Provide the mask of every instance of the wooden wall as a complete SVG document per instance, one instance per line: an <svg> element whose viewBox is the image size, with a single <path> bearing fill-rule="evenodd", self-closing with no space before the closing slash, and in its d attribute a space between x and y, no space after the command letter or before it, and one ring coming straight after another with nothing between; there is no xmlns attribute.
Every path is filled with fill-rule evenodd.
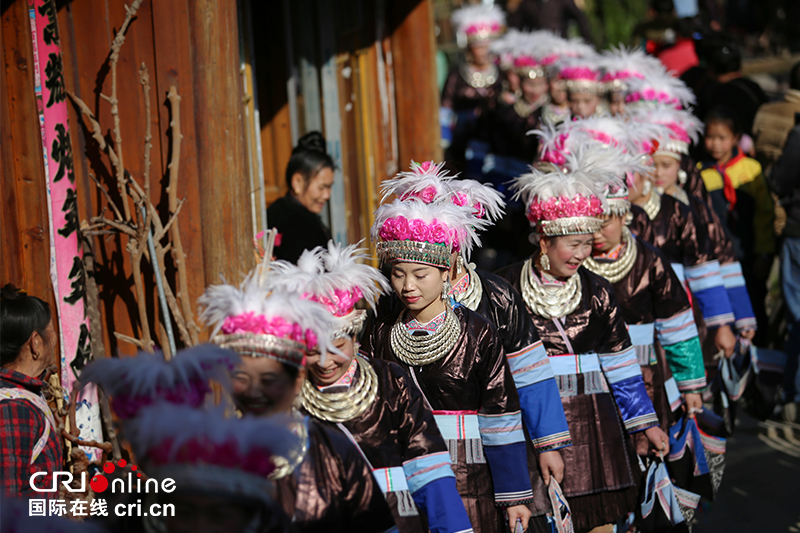
<svg viewBox="0 0 800 533"><path fill-rule="evenodd" d="M304 132L292 126L292 112L300 112L293 122L302 124L302 92L290 93L303 45L309 61L319 69L324 62L319 41L320 24L335 39L334 60L341 135L342 167L348 242L367 238L381 181L408 167L410 160L440 159L432 0L303 0L315 18L308 34L309 21L285 11L295 0L255 0L251 3L257 85L266 198L269 203L285 192L284 173L294 140ZM194 301L209 284L219 282L221 274L234 283L253 266L251 206L242 99L237 0L146 0L128 29L118 65L120 112L125 168L138 181L144 169L144 133L148 121L153 131L151 198L166 216L165 176L171 155L170 110L165 96L173 84L181 96L181 134L179 197L187 199L179 216L189 271L189 294ZM12 0L2 5L2 68L0 72L0 140L3 201L0 205L2 226L1 281L11 281L52 300L49 276L49 243L40 139L33 96L33 73L26 0ZM111 75L107 62L111 43L126 14L123 0L57 1L66 86L85 101L100 120L106 140L112 140L110 104L99 95L110 93ZM137 337L140 324L124 237L112 235L94 239L106 352L134 352L111 336L110 330ZM101 153L75 108L70 106L70 120L81 220L102 213L108 202L92 181L94 176L119 201L107 156ZM150 327L161 344L165 344L154 287L148 286L147 305ZM142 64L148 66L152 87L152 110L147 116L137 73ZM295 43L292 69L286 52L289 40ZM151 285L153 277L145 261L142 275Z"/></svg>
<svg viewBox="0 0 800 533"><path fill-rule="evenodd" d="M127 32L117 68L123 163L128 173L142 184L146 124L152 126L151 200L167 219L167 165L171 156L171 112L166 97L170 86L175 85L181 97L181 144L178 198L186 198L179 219L187 259L190 300L195 301L209 283L219 283L221 275L234 283L253 266L250 190L242 118L242 81L239 72L238 16L236 0L145 0ZM2 22L3 60L0 106L2 137L2 282L13 281L44 297L50 296L47 216L40 139L33 96L33 72L26 0L3 3ZM100 121L107 141L112 141L110 104L99 95L111 93L111 74L108 61L111 42L125 18L125 1L84 0L58 3L58 23L61 39L66 87L85 101ZM106 352L134 352L131 346L119 343L109 332L113 331L137 337L141 321L135 301L129 258L124 251L128 240L116 234L94 239ZM102 154L75 108L70 105L70 122L81 220L107 212L107 201L91 178L95 177L118 203L120 199L106 154ZM148 284L147 305L150 327L160 345L166 345L149 264L143 263L143 277ZM150 115L146 114L137 72L143 64L148 68L152 87ZM167 264L170 277L174 280L174 265Z"/></svg>
<svg viewBox="0 0 800 533"><path fill-rule="evenodd" d="M27 1L17 1L13 3L2 2L0 53L3 63L0 72L0 187L2 194L0 206L0 284L11 283L50 303L51 309L55 309L55 298L49 272L49 230L45 175L42 160L42 141L39 129L36 103L34 99L34 64Z"/></svg>

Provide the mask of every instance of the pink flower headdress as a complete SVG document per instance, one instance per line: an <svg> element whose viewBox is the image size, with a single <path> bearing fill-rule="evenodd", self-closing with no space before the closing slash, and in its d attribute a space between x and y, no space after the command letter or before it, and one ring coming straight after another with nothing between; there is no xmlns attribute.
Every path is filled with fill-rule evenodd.
<svg viewBox="0 0 800 533"><path fill-rule="evenodd" d="M319 302L327 307L329 312L343 321L342 327L333 333L334 337L356 335L360 331L366 317L365 310L354 307L363 298L373 310L380 295L390 290L386 279L378 269L362 262L371 258L355 245L346 246L329 241L327 249L319 247L302 253L296 265L285 261L276 261L271 264L272 270L268 283L284 287L286 290L300 294L303 299Z"/></svg>
<svg viewBox="0 0 800 533"><path fill-rule="evenodd" d="M656 107L660 105L668 105L672 107L685 109L694 104L696 100L694 93L686 85L683 81L662 70L661 72L654 71L646 72L644 79L630 78L630 90L626 97L627 108L631 110L642 107Z"/></svg>
<svg viewBox="0 0 800 533"><path fill-rule="evenodd" d="M468 43L485 43L499 37L505 29L505 14L498 6L481 4L477 4L461 8L453 12L451 20L457 34L465 36Z"/></svg>
<svg viewBox="0 0 800 533"><path fill-rule="evenodd" d="M160 480L171 478L180 491L197 491L271 503L274 489L269 477L275 470L275 457L290 457L301 445L298 438L291 433L286 420L276 417L259 417L227 418L221 409L200 410L174 405L157 405L143 410L140 416L126 425L126 434L141 465L150 477Z"/></svg>
<svg viewBox="0 0 800 533"><path fill-rule="evenodd" d="M489 45L490 51L495 57L500 68L504 70L510 70L514 65L514 59L518 49L522 43L527 41L529 34L512 28L500 37L495 40Z"/></svg>
<svg viewBox="0 0 800 533"><path fill-rule="evenodd" d="M229 388L229 373L239 363L239 358L235 353L210 344L203 344L179 352L168 362L160 351L154 354L143 352L134 357L117 357L96 360L83 369L80 378L81 383L93 383L99 386L111 397L115 413L122 419L133 418L143 408L159 402L181 404L196 408L202 405L211 391L211 381Z"/></svg>
<svg viewBox="0 0 800 533"><path fill-rule="evenodd" d="M337 351L330 341L330 333L341 326L340 321L329 313L322 304L302 299L299 295L279 290L271 290L259 281L257 274L250 274L239 288L229 285L217 285L208 287L198 301L204 308L200 317L205 323L213 326L212 339L214 343L243 355L258 357L269 357L297 367L304 366L306 353L319 350L323 357L330 351Z"/></svg>
<svg viewBox="0 0 800 533"><path fill-rule="evenodd" d="M576 170L596 176L598 181L604 185L603 190L607 203L603 214L627 217L630 210L629 192L626 182L626 177L636 172L643 173L647 172L647 167L643 164L640 156L630 154L617 147L604 145L597 142L589 142L576 147L565 171L572 172Z"/></svg>
<svg viewBox="0 0 800 533"><path fill-rule="evenodd" d="M456 205L470 210L473 215L479 219L486 217L491 222L498 220L503 214L504 202L501 194L492 188L473 180L457 179L447 175L443 168L444 163L435 164L431 161L419 164L412 161L410 172L402 172L381 184L382 195L382 203L393 195L403 200L414 198L428 204L439 202L451 202Z"/></svg>
<svg viewBox="0 0 800 533"><path fill-rule="evenodd" d="M619 47L613 48L603 52L599 63L604 72L601 80L605 85L606 90L610 92L628 92L630 88L631 79L643 79L648 75L666 73L664 65L656 58L647 54L641 49Z"/></svg>
<svg viewBox="0 0 800 533"><path fill-rule="evenodd" d="M517 191L513 199L521 199L527 206L527 218L540 234L552 236L595 233L603 223L598 217L605 211L606 203L602 190L607 180L612 177L610 171L597 172L580 168L575 160L575 156L570 154L566 158L566 167L570 169L567 173L559 169L547 171L532 168L531 172L513 180L512 188Z"/></svg>
<svg viewBox="0 0 800 533"><path fill-rule="evenodd" d="M703 123L690 112L667 105L660 105L655 107L641 108L634 111L631 117L632 122L639 124L655 124L661 126L661 131L651 144L652 155L666 155L681 160L683 155L688 155L690 146L697 141L703 129Z"/></svg>
<svg viewBox="0 0 800 533"><path fill-rule="evenodd" d="M475 231L485 229L488 225L487 221L477 218L468 210L446 201L428 204L417 198L411 197L404 201L398 200L380 206L375 213L375 219L371 232L372 241L377 243L378 253L382 262L414 262L442 268L450 268L451 253L460 252L468 259L473 246L481 243Z"/></svg>

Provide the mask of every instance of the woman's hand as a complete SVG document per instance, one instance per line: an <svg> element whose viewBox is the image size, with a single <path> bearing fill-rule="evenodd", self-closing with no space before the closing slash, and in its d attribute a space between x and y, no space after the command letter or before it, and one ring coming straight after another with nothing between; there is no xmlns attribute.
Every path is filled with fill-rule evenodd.
<svg viewBox="0 0 800 533"><path fill-rule="evenodd" d="M659 426L655 426L645 430L645 434L655 451L665 456L669 453L669 438Z"/></svg>
<svg viewBox="0 0 800 533"><path fill-rule="evenodd" d="M739 331L739 336L744 339L751 340L754 338L756 332L756 328L749 328Z"/></svg>
<svg viewBox="0 0 800 533"><path fill-rule="evenodd" d="M715 335L715 345L718 350L723 351L726 358L730 358L733 354L736 343L736 338L729 326L725 325L719 327Z"/></svg>
<svg viewBox="0 0 800 533"><path fill-rule="evenodd" d="M538 459L538 463L541 475L545 485L549 485L551 476L559 483L562 483L564 472L564 464L560 452L556 450L550 450L552 451L540 452Z"/></svg>
<svg viewBox="0 0 800 533"><path fill-rule="evenodd" d="M695 412L702 411L703 407L702 394L698 393L685 393L683 397L687 411L690 415Z"/></svg>
<svg viewBox="0 0 800 533"><path fill-rule="evenodd" d="M514 533L517 520L518 518L520 520L523 528L523 530L528 530L529 520L531 516L531 512L526 505L516 505L506 508L509 522L509 528L512 533Z"/></svg>

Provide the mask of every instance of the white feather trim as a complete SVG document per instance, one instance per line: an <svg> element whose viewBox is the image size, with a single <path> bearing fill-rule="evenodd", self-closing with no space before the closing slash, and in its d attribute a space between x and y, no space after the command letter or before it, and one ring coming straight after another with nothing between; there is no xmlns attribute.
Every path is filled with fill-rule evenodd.
<svg viewBox="0 0 800 533"><path fill-rule="evenodd" d="M140 352L137 356L99 359L86 366L81 373L80 379L81 383L93 383L100 386L108 394L112 396L121 393L131 396L157 396L157 390L169 390L196 380L207 382L213 380L226 387L229 385L229 371L239 363L240 357L235 353L211 344L202 344L179 352L169 361L165 360L162 352L152 353Z"/></svg>

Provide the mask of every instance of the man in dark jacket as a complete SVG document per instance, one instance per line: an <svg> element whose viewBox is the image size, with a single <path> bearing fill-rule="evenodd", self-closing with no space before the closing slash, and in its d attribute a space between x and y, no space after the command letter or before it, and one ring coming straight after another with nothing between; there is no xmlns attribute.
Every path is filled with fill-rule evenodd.
<svg viewBox="0 0 800 533"><path fill-rule="evenodd" d="M773 168L770 181L774 192L779 196L781 205L786 209L787 220L783 233L784 239L781 257L781 271L783 295L786 302L788 335L784 348L788 357L785 372L784 388L785 394L784 417L791 421L799 421L798 408L800 404L800 373L798 369L800 361L800 113L795 113L796 126L790 132L782 155Z"/></svg>

